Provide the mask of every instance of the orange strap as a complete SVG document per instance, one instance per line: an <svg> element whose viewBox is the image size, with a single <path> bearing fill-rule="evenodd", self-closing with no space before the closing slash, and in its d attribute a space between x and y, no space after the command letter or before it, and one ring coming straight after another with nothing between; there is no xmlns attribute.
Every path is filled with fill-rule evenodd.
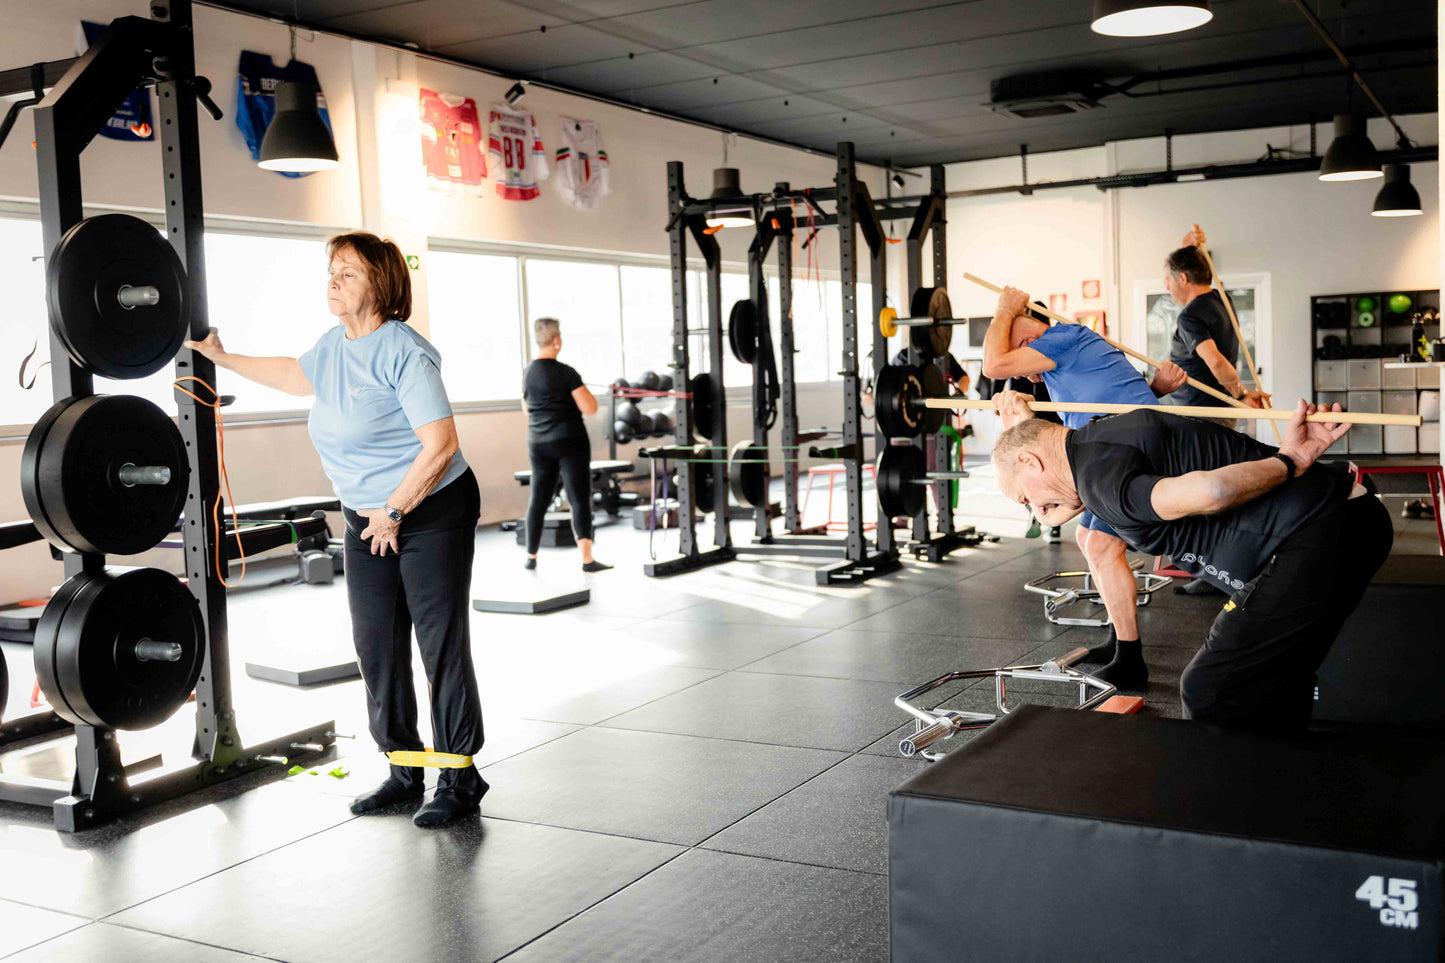
<svg viewBox="0 0 1445 963"><path fill-rule="evenodd" d="M188 376L174 382L174 388L199 403L214 409L217 431L219 468L226 498L232 508L232 522L238 546L241 565L241 572L235 584L239 584L245 577L247 561L240 533L239 520L236 512L235 501L231 493L225 460L224 445L224 426L219 394L213 386L198 377ZM228 588L235 587L232 583L227 582L222 574L220 555L220 546L223 537L219 512L221 492L219 487L213 508L213 525L216 532L214 560L215 572L222 585ZM215 397L216 401L206 401L180 385L186 381L192 381L206 388Z"/></svg>

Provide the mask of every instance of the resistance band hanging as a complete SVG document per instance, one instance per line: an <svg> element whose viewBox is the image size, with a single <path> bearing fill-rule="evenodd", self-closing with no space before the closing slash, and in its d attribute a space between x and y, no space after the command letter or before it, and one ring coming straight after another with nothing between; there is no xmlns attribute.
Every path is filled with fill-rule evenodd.
<svg viewBox="0 0 1445 963"><path fill-rule="evenodd" d="M781 392L777 362L772 338L766 285L760 291L761 296L757 305L758 321L756 336L757 340L758 364L763 377L754 379L753 392L753 405L755 426L770 430L776 423L778 412L778 403Z"/></svg>

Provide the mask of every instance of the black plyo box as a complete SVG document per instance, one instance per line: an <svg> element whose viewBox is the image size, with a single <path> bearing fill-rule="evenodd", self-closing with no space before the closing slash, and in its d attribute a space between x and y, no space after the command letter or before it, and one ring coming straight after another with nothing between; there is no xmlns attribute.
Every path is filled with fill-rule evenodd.
<svg viewBox="0 0 1445 963"><path fill-rule="evenodd" d="M956 960L1061 961L1065 960L1276 961L1442 960L1442 873L1445 845L1445 742L1430 734L1382 729L1373 735L1314 735L1298 740L1260 736L1192 722L1023 706L889 796L891 963Z"/></svg>

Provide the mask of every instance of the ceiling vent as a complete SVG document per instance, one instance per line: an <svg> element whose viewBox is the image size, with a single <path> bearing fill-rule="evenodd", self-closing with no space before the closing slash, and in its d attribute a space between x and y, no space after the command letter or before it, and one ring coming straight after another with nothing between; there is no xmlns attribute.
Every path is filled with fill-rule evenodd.
<svg viewBox="0 0 1445 963"><path fill-rule="evenodd" d="M1025 119L1031 119L1080 113L1100 106L1099 99L1108 91L1084 72L1070 70L1059 70L994 79L990 85L990 110L1001 115Z"/></svg>

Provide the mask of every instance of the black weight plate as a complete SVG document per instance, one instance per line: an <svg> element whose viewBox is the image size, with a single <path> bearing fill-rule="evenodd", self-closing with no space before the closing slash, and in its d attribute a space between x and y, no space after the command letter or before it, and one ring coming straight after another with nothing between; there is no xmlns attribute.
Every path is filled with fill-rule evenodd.
<svg viewBox="0 0 1445 963"><path fill-rule="evenodd" d="M936 320L952 318L952 307L946 288L922 287L915 290L910 300L911 317L928 317ZM934 357L948 352L953 333L951 324L936 324L928 326L911 326L909 330L910 345L920 351L931 352Z"/></svg>
<svg viewBox="0 0 1445 963"><path fill-rule="evenodd" d="M50 258L47 270L47 298L52 326L76 364L113 380L146 377L171 363L186 336L189 318L185 272L175 251L156 229L138 218L122 214L107 214L85 219L67 231ZM125 287L156 287L160 293L158 303L125 308L117 300L118 291Z"/></svg>
<svg viewBox="0 0 1445 963"><path fill-rule="evenodd" d="M922 365L921 372L921 380L923 391L923 398L945 398L948 394L948 382L942 370L934 363ZM938 432L947 420L948 409L934 408L922 408L923 431L929 435Z"/></svg>
<svg viewBox="0 0 1445 963"><path fill-rule="evenodd" d="M705 463L695 463L690 466L691 473L691 492L694 505L703 513L710 513L714 510L716 499L714 465Z"/></svg>
<svg viewBox="0 0 1445 963"><path fill-rule="evenodd" d="M719 408L713 380L709 373L701 373L689 379L689 390L692 413L692 427L700 435L710 440L716 436L719 413Z"/></svg>
<svg viewBox="0 0 1445 963"><path fill-rule="evenodd" d="M66 546L64 541L46 513L45 506L40 496L41 490L39 475L39 456L51 429L59 417L74 400L68 398L55 404L39 417L29 433L22 452L21 473L21 489L23 501L32 520L41 534L57 546Z"/></svg>
<svg viewBox="0 0 1445 963"><path fill-rule="evenodd" d="M733 446L729 460L729 486L735 500L741 505L748 507L756 507L766 503L768 483L768 450L749 441L742 441Z"/></svg>
<svg viewBox="0 0 1445 963"><path fill-rule="evenodd" d="M915 437L922 431L923 409L917 403L923 396L923 385L915 369L909 366L886 365L879 370L875 379L875 417L881 431L888 438Z"/></svg>
<svg viewBox="0 0 1445 963"><path fill-rule="evenodd" d="M925 486L914 482L926 476L926 459L923 451L911 445L892 445L885 447L878 460L876 468L876 480L879 503L886 517L893 518L914 516L923 509L925 502Z"/></svg>
<svg viewBox="0 0 1445 963"><path fill-rule="evenodd" d="M153 403L132 395L98 395L66 401L47 431L34 445L35 471L21 474L27 505L38 503L43 511L31 517L60 546L77 552L128 555L151 549L173 529L184 507L189 469L183 440L173 422ZM171 480L165 485L122 485L117 474L125 464L169 467Z"/></svg>
<svg viewBox="0 0 1445 963"><path fill-rule="evenodd" d="M3 649L0 649L0 723L4 722L6 705L8 701L9 687L9 679L8 666Z"/></svg>
<svg viewBox="0 0 1445 963"><path fill-rule="evenodd" d="M915 318L931 317L929 307L934 294L939 289L932 287L918 287L912 293L909 304L909 317Z"/></svg>
<svg viewBox="0 0 1445 963"><path fill-rule="evenodd" d="M77 583L62 614L51 620L49 606L36 628L36 662L52 664L54 691L45 690L57 712L70 721L116 729L135 730L153 727L169 718L189 697L201 672L204 653L204 628L197 602L175 576L157 569L135 569L120 573L79 574L66 583ZM143 661L134 654L135 643L145 639L179 644L182 652L178 661Z"/></svg>
<svg viewBox="0 0 1445 963"><path fill-rule="evenodd" d="M735 358L742 363L751 365L755 359L757 346L757 313L755 304L749 299L743 299L734 303L730 312L728 334L730 348Z"/></svg>
<svg viewBox="0 0 1445 963"><path fill-rule="evenodd" d="M65 613L80 589L86 585L92 576L83 572L65 581L49 599L37 623L33 647L33 659L38 683L52 709L61 717L73 722L80 721L76 711L70 704L61 686L55 660L56 650L55 642Z"/></svg>

